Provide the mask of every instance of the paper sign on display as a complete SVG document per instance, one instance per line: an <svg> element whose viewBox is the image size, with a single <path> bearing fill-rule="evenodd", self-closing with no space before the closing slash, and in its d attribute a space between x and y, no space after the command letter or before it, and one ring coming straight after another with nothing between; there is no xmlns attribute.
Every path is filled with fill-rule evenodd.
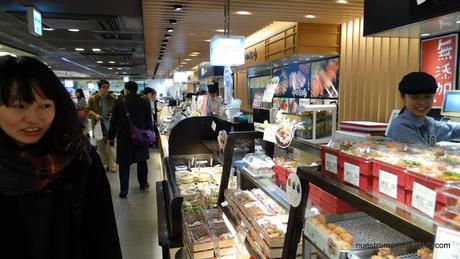
<svg viewBox="0 0 460 259"><path fill-rule="evenodd" d="M276 134L278 127L276 125L272 125L270 124L266 129L265 127L264 133L263 140L274 143L276 143Z"/></svg>
<svg viewBox="0 0 460 259"><path fill-rule="evenodd" d="M271 103L275 93L275 88L278 86L279 82L279 77L273 77L267 86L264 92L262 99L263 102L267 103Z"/></svg>
<svg viewBox="0 0 460 259"><path fill-rule="evenodd" d="M254 109L260 109L262 104L262 100L263 94L261 93L255 93L252 107Z"/></svg>
<svg viewBox="0 0 460 259"><path fill-rule="evenodd" d="M438 248L435 247L433 253L433 259L455 258L459 258L460 252L460 232L450 229L445 228L440 226L438 226L437 230L435 244L448 244L451 246L447 248L446 247Z"/></svg>
<svg viewBox="0 0 460 259"><path fill-rule="evenodd" d="M337 156L326 153L325 156L325 160L326 166L325 164L326 171L330 172L331 173L337 174Z"/></svg>
<svg viewBox="0 0 460 259"><path fill-rule="evenodd" d="M216 131L216 124L213 120L211 126L211 127L213 131Z"/></svg>
<svg viewBox="0 0 460 259"><path fill-rule="evenodd" d="M286 188L287 196L289 204L293 207L297 207L300 205L302 194L302 189L299 177L295 173L291 173L288 178L287 181Z"/></svg>
<svg viewBox="0 0 460 259"><path fill-rule="evenodd" d="M380 192L391 197L395 199L397 199L397 185L398 179L397 175L392 174L382 170L380 170L379 175L379 192Z"/></svg>
<svg viewBox="0 0 460 259"><path fill-rule="evenodd" d="M416 182L414 182L413 187L412 199L412 203L411 203L413 207L430 216L430 217L434 217L436 201L436 192Z"/></svg>
<svg viewBox="0 0 460 259"><path fill-rule="evenodd" d="M346 162L344 164L344 181L353 185L359 187L360 179L360 167Z"/></svg>

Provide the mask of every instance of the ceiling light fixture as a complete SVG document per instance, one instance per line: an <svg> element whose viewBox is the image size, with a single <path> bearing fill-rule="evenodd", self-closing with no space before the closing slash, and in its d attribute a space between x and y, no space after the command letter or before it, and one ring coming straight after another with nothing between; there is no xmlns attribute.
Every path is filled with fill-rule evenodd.
<svg viewBox="0 0 460 259"><path fill-rule="evenodd" d="M423 33L419 36L424 37L426 37L432 35L428 33Z"/></svg>
<svg viewBox="0 0 460 259"><path fill-rule="evenodd" d="M110 64L115 64L115 61L109 61Z"/></svg>
<svg viewBox="0 0 460 259"><path fill-rule="evenodd" d="M110 67L107 69L111 70L114 68Z"/></svg>
<svg viewBox="0 0 460 259"><path fill-rule="evenodd" d="M319 56L319 58L324 58L324 56Z"/></svg>
<svg viewBox="0 0 460 259"><path fill-rule="evenodd" d="M169 34L165 34L165 38L168 39L172 36Z"/></svg>
<svg viewBox="0 0 460 259"><path fill-rule="evenodd" d="M168 45L166 44L161 44L161 47L166 47Z"/></svg>
<svg viewBox="0 0 460 259"><path fill-rule="evenodd" d="M346 0L337 0L336 3L342 4L346 4L349 2Z"/></svg>
<svg viewBox="0 0 460 259"><path fill-rule="evenodd" d="M204 41L209 42L212 40L208 39Z"/></svg>
<svg viewBox="0 0 460 259"><path fill-rule="evenodd" d="M185 61L191 61L193 59L188 58L186 59L183 60Z"/></svg>
<svg viewBox="0 0 460 259"><path fill-rule="evenodd" d="M174 11L178 12L183 10L183 6L181 5L174 5L173 8Z"/></svg>
<svg viewBox="0 0 460 259"><path fill-rule="evenodd" d="M460 24L460 20L459 20L455 22L458 24Z"/></svg>
<svg viewBox="0 0 460 259"><path fill-rule="evenodd" d="M182 66L183 65L189 64L186 62L181 62Z"/></svg>
<svg viewBox="0 0 460 259"><path fill-rule="evenodd" d="M168 43L168 40L162 40L163 43Z"/></svg>
<svg viewBox="0 0 460 259"><path fill-rule="evenodd" d="M100 52L102 50L99 48L93 48L92 51L96 52Z"/></svg>
<svg viewBox="0 0 460 259"><path fill-rule="evenodd" d="M46 31L54 31L54 29L52 28L47 28L43 27L42 29Z"/></svg>
<svg viewBox="0 0 460 259"><path fill-rule="evenodd" d="M169 22L172 26L173 25L177 24L177 20L173 19L170 19Z"/></svg>
<svg viewBox="0 0 460 259"><path fill-rule="evenodd" d="M172 28L167 28L167 32L170 33L174 32L174 29Z"/></svg>
<svg viewBox="0 0 460 259"><path fill-rule="evenodd" d="M83 48L75 48L76 51L85 51L85 49Z"/></svg>
<svg viewBox="0 0 460 259"><path fill-rule="evenodd" d="M98 64L102 64L104 62L102 61L97 61Z"/></svg>
<svg viewBox="0 0 460 259"><path fill-rule="evenodd" d="M116 68L119 70L122 70L122 68L120 67Z"/></svg>
<svg viewBox="0 0 460 259"><path fill-rule="evenodd" d="M79 32L80 30L79 29L71 28L69 29L68 30L68 31L73 32Z"/></svg>
<svg viewBox="0 0 460 259"><path fill-rule="evenodd" d="M221 32L222 33L226 31L223 29L217 29L216 32Z"/></svg>
<svg viewBox="0 0 460 259"><path fill-rule="evenodd" d="M241 15L252 15L252 13L248 11L237 11L236 14Z"/></svg>
<svg viewBox="0 0 460 259"><path fill-rule="evenodd" d="M305 18L312 19L316 18L316 16L314 15L306 15Z"/></svg>
<svg viewBox="0 0 460 259"><path fill-rule="evenodd" d="M197 55L202 54L199 52L193 52L190 54Z"/></svg>

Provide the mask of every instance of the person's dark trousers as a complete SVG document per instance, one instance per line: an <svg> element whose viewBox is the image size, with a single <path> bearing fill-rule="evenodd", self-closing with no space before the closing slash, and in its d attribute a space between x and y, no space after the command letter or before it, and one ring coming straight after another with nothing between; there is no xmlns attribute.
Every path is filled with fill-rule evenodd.
<svg viewBox="0 0 460 259"><path fill-rule="evenodd" d="M120 190L121 195L122 194L127 194L129 190L130 165L128 164L120 164L119 167ZM141 188L145 187L147 184L147 178L148 170L147 163L148 162L144 161L142 162L138 162L137 165L137 176L139 184Z"/></svg>

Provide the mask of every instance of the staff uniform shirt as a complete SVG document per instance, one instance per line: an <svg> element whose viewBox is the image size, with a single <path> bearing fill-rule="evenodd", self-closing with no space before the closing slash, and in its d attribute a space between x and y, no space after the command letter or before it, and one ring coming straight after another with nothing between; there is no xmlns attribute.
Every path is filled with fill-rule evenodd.
<svg viewBox="0 0 460 259"><path fill-rule="evenodd" d="M460 138L460 126L455 126L444 122L440 122L430 117L425 117L425 120L423 121L416 117L407 110L405 110L402 114L395 118L391 124L388 134L389 137L397 141L409 142L410 143L426 145L434 144L440 141L448 141L456 138Z"/></svg>

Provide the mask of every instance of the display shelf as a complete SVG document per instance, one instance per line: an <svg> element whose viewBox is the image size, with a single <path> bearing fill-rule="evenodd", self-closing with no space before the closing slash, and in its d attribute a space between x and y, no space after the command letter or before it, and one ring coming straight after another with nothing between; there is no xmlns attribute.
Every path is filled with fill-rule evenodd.
<svg viewBox="0 0 460 259"><path fill-rule="evenodd" d="M271 198L283 208L287 211L289 211L290 206L287 199L287 195L286 192L276 185L272 180L272 179L266 177L256 178L251 175L245 167L238 167L238 169L244 176L247 179L251 182L258 188L262 190Z"/></svg>
<svg viewBox="0 0 460 259"><path fill-rule="evenodd" d="M320 157L320 147L316 144L313 143L308 140L299 138L293 138L291 145L293 147L317 156Z"/></svg>
<svg viewBox="0 0 460 259"><path fill-rule="evenodd" d="M218 142L214 140L202 140L201 142L214 156L219 163L223 165L224 161L224 153L220 151L220 148ZM247 153L245 152L234 152L233 155L233 161L241 160L244 156Z"/></svg>
<svg viewBox="0 0 460 259"><path fill-rule="evenodd" d="M311 168L301 167L297 173L302 180L315 185L340 199L344 200L348 203L364 212L417 241L433 243L437 226L433 219L403 205L397 203L377 194L366 192L344 184L340 183L333 179L323 175L317 170Z"/></svg>

